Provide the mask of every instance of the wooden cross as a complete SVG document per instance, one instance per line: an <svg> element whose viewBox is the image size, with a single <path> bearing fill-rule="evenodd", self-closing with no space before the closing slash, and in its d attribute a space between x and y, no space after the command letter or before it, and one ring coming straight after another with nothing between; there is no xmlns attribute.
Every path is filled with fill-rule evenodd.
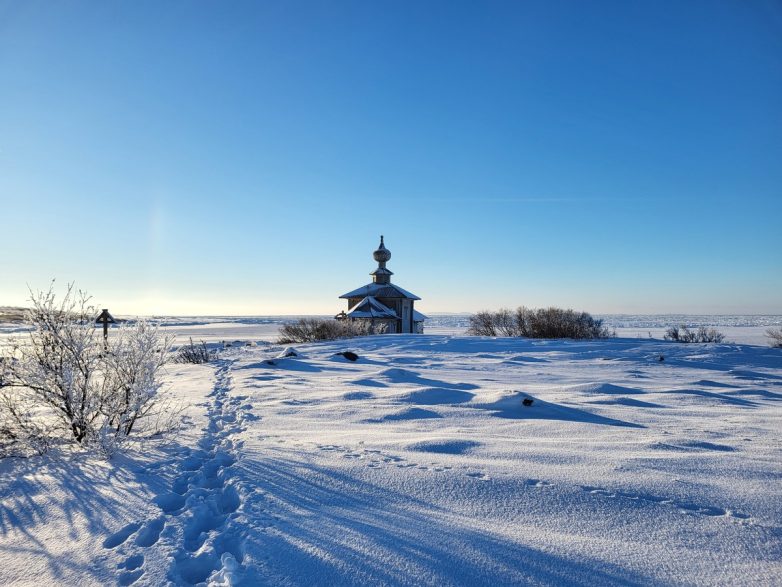
<svg viewBox="0 0 782 587"><path fill-rule="evenodd" d="M104 349L107 348L108 340L108 328L109 324L113 324L117 322L116 321L107 309L103 309L100 315L96 318L96 323L103 323Z"/></svg>

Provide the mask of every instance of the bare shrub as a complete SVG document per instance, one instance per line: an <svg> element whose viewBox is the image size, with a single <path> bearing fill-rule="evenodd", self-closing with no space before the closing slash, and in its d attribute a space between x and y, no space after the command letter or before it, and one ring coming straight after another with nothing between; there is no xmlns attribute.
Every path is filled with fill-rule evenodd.
<svg viewBox="0 0 782 587"><path fill-rule="evenodd" d="M782 326L777 328L770 328L766 330L766 334L768 337L770 346L774 348L782 348Z"/></svg>
<svg viewBox="0 0 782 587"><path fill-rule="evenodd" d="M469 318L470 325L466 334L485 336L509 336L537 338L606 339L613 334L609 329L603 326L603 320L593 318L589 313L551 307L540 309L531 309L521 306L515 312L505 309L496 312L482 311Z"/></svg>
<svg viewBox="0 0 782 587"><path fill-rule="evenodd" d="M283 325L279 330L280 336L277 344L290 344L334 340L386 333L386 328L385 324L361 320L343 320L308 318L303 318L296 322Z"/></svg>
<svg viewBox="0 0 782 587"><path fill-rule="evenodd" d="M481 336L497 336L497 326L494 319L494 314L489 311L481 311L469 317L469 326L467 332L468 335Z"/></svg>
<svg viewBox="0 0 782 587"><path fill-rule="evenodd" d="M210 352L205 342L201 341L198 345L194 344L191 337L188 342L190 343L179 348L176 353L175 362L180 363L201 364L209 362L216 357L216 352Z"/></svg>
<svg viewBox="0 0 782 587"><path fill-rule="evenodd" d="M725 339L725 335L714 328L699 327L698 332L698 336L699 342L705 342L722 343Z"/></svg>
<svg viewBox="0 0 782 587"><path fill-rule="evenodd" d="M720 343L724 341L724 334L713 328L708 328L705 326L701 326L696 330L690 330L686 325L668 327L664 336L664 340L683 343Z"/></svg>
<svg viewBox="0 0 782 587"><path fill-rule="evenodd" d="M504 336L508 337L513 336L517 336L518 330L515 318L514 313L507 309L501 309L494 313L494 316L493 320L499 336Z"/></svg>
<svg viewBox="0 0 782 587"><path fill-rule="evenodd" d="M592 317L589 313L551 307L543 309L529 309L522 307L517 310L516 318L519 335L532 338L560 338L583 339L602 339L610 337L613 333L607 328L603 326L603 321Z"/></svg>
<svg viewBox="0 0 782 587"><path fill-rule="evenodd" d="M95 326L96 312L87 295L69 285L61 303L56 301L52 285L47 292L31 293L32 308L27 312L26 321L32 327L26 341L16 343L12 349L13 360L4 362L6 369L3 386L0 390L0 425L5 431L5 438L40 453L54 442L74 442L81 446L94 448L110 457L132 432L137 422L151 413L155 404L155 397L161 385L159 375L172 340L161 337L157 328L142 321L133 326L122 326L105 346Z"/></svg>

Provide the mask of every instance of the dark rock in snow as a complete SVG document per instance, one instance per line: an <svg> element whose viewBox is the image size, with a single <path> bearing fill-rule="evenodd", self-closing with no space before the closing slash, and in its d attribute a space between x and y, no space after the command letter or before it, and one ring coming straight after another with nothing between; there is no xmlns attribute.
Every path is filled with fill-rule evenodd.
<svg viewBox="0 0 782 587"><path fill-rule="evenodd" d="M533 403L534 399L528 397L523 399L522 404L526 407L530 407Z"/></svg>
<svg viewBox="0 0 782 587"><path fill-rule="evenodd" d="M359 358L357 354L353 352L349 351L343 351L345 352L335 353L338 355L342 356L348 360L351 361L355 361Z"/></svg>

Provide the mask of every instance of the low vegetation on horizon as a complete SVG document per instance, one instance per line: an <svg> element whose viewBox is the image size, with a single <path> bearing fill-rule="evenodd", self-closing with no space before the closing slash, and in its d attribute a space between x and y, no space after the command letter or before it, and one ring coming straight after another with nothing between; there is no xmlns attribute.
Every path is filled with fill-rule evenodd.
<svg viewBox="0 0 782 587"><path fill-rule="evenodd" d="M385 324L373 324L367 321L338 320L334 319L304 318L295 322L283 325L279 330L280 337L277 342L281 344L289 344L336 340L385 333Z"/></svg>
<svg viewBox="0 0 782 587"><path fill-rule="evenodd" d="M719 343L723 342L725 338L724 334L713 328L708 328L705 326L701 326L696 330L690 330L687 326L683 325L668 328L664 336L664 340L683 343Z"/></svg>
<svg viewBox="0 0 782 587"><path fill-rule="evenodd" d="M501 309L497 311L482 311L470 316L467 334L475 336L494 336L540 338L604 339L614 335L612 331L603 325L603 320L592 317L590 313L552 307L537 309L532 309L522 306L514 311L507 309Z"/></svg>

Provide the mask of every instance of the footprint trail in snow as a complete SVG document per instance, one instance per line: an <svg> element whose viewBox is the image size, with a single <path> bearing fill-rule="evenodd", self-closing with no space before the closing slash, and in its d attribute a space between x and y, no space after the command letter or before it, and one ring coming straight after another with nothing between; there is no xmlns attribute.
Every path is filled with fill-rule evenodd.
<svg viewBox="0 0 782 587"><path fill-rule="evenodd" d="M125 585L154 583L166 579L176 584L196 584L209 580L230 584L243 572L244 544L247 528L242 514L245 489L235 477L233 468L242 443L231 438L244 429L243 422L246 418L258 419L250 414L250 406L246 397L231 397L230 392L233 386L231 373L232 361L222 360L217 363L215 387L210 396L207 425L196 450L187 450L172 483L170 492L159 495L154 500L162 512L162 516L143 522L135 522L127 525L104 541L104 548L121 550L125 558L119 566L118 585ZM168 570L163 578L157 568L160 563ZM148 570L144 565L150 559L155 559Z"/></svg>

